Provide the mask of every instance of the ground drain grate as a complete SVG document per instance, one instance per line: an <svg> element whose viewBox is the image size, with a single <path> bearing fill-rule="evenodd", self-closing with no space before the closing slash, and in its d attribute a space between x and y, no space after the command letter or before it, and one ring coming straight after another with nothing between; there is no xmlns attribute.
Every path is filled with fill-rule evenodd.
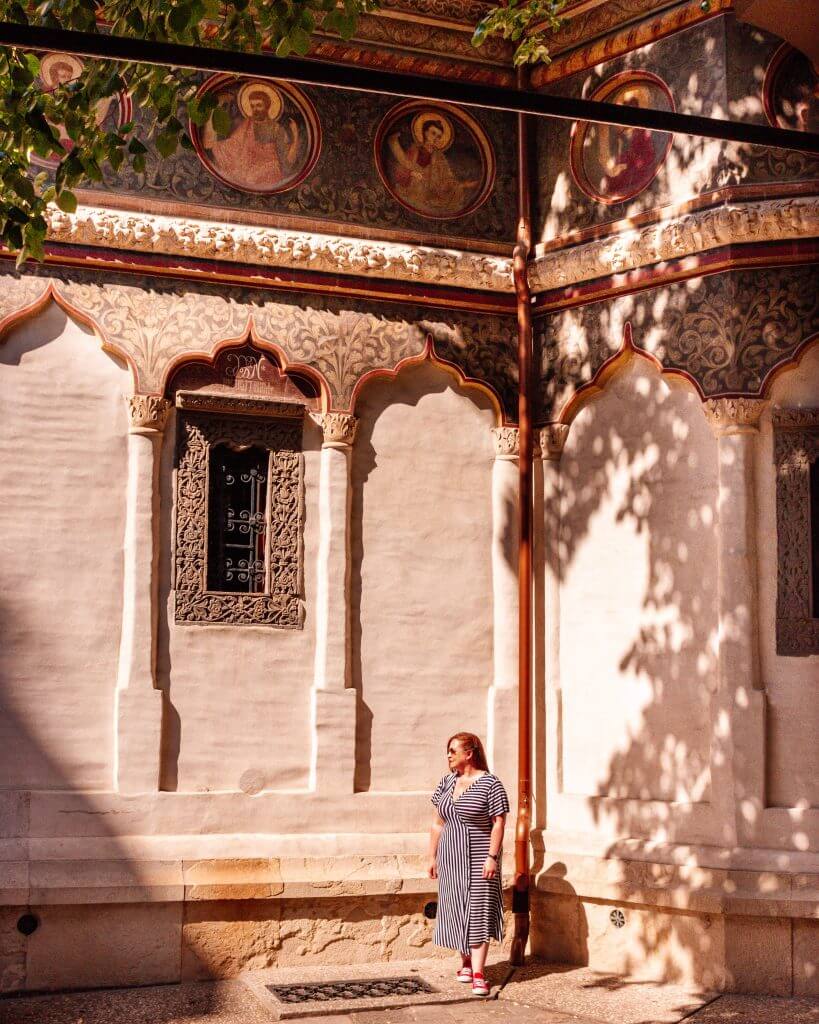
<svg viewBox="0 0 819 1024"><path fill-rule="evenodd" d="M286 1003L298 1003L312 1001L350 1000L358 999L435 993L435 989L422 979L415 977L393 977L375 979L321 983L278 985L267 985L268 990L279 1000Z"/></svg>

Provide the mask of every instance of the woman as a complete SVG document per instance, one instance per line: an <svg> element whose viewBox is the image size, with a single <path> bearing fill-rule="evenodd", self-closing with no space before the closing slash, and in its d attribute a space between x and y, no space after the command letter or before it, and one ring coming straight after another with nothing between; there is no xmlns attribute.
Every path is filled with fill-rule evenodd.
<svg viewBox="0 0 819 1024"><path fill-rule="evenodd" d="M509 811L509 802L502 783L489 770L480 738L470 733L460 732L451 737L446 748L450 772L442 778L431 799L437 810L431 825L428 875L439 880L439 899L434 941L437 945L459 950L462 962L456 976L459 982L471 983L473 996L486 996L490 992L483 973L490 939L502 940L503 930L503 905L501 883L501 851L506 815Z"/></svg>

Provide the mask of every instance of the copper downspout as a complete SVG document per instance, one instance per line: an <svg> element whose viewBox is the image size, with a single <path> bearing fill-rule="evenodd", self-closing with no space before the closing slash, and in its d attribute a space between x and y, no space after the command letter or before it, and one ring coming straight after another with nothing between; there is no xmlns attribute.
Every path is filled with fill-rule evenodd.
<svg viewBox="0 0 819 1024"><path fill-rule="evenodd" d="M529 116L518 113L518 215L517 238L513 256L513 272L517 303L518 348L519 500L518 506L519 544L518 572L519 582L519 688L518 753L518 807L515 837L515 875L513 895L514 933L509 962L515 966L523 966L530 925L530 905L529 894L530 870L529 847L532 812L531 747L532 719L532 612L533 577L532 557L533 543L533 407L532 366L533 340L530 292L527 275L528 258L532 245L529 176ZM523 69L518 70L518 89L525 89L527 82Z"/></svg>

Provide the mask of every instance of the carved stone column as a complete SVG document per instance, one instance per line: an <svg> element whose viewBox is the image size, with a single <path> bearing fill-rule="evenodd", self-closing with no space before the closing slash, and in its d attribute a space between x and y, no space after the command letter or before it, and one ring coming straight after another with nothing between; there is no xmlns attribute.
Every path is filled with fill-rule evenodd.
<svg viewBox="0 0 819 1024"><path fill-rule="evenodd" d="M115 791L128 793L157 791L159 783L162 705L161 692L156 689L156 639L158 608L158 475L162 436L171 403L159 395L138 395L127 397L130 422L128 441L128 469L124 547L124 586L121 634L115 708Z"/></svg>
<svg viewBox="0 0 819 1024"><path fill-rule="evenodd" d="M765 403L758 399L715 399L704 402L705 414L718 440L719 487L718 508L718 605L719 675L712 716L712 745L711 766L713 797L723 843L727 846L741 845L743 833L751 831L764 806L765 704L759 681L756 548L755 535L754 452L758 421Z"/></svg>
<svg viewBox="0 0 819 1024"><path fill-rule="evenodd" d="M495 457L492 469L492 555L493 615L493 679L488 695L487 718L487 750L490 766L505 782L511 795L517 775L518 654L519 647L518 598L518 476L519 432L517 427L499 427L492 430Z"/></svg>
<svg viewBox="0 0 819 1024"><path fill-rule="evenodd" d="M539 430L543 477L543 491L541 528L543 539L543 597L545 694L541 714L536 717L536 739L535 792L539 826L546 828L549 794L562 792L561 736L562 732L562 693L560 681L560 551L561 493L560 462L569 430L567 424L551 423Z"/></svg>
<svg viewBox="0 0 819 1024"><path fill-rule="evenodd" d="M333 412L312 416L323 432L319 489L319 540L315 621L316 629L313 705L313 744L311 768L311 787L324 793L353 793L355 762L356 694L351 685L350 590L350 512L351 500L350 477L352 447L358 421L353 415Z"/></svg>

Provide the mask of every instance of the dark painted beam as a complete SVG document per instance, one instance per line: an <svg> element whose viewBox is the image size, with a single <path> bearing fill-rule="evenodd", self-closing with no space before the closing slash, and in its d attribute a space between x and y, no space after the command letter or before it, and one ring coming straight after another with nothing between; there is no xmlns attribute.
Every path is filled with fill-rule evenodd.
<svg viewBox="0 0 819 1024"><path fill-rule="evenodd" d="M531 92L508 88L296 58L281 58L269 53L248 53L204 47L187 46L94 33L85 33L0 22L0 45L72 53L91 58L126 61L265 78L275 78L298 83L457 104L463 106L494 109L512 113L597 122L819 154L819 135L772 127Z"/></svg>

